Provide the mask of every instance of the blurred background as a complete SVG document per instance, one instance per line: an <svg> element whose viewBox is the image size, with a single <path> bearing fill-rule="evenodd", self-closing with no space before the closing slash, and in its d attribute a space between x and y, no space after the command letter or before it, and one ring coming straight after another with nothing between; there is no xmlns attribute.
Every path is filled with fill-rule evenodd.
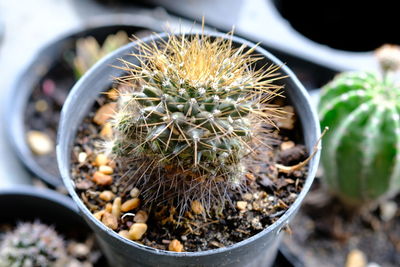
<svg viewBox="0 0 400 267"><path fill-rule="evenodd" d="M335 1L243 0L94 0L22 0L14 1L0 0L0 188L21 184L33 184L63 191L56 164L54 151L57 124L60 110L69 90L84 71L116 45L123 45L127 38L118 33L122 31L129 35L144 36L152 32L159 32L169 29L174 31L198 29L201 25L201 18L205 18L206 29L226 32L234 29L236 34L262 46L275 55L292 69L309 92L315 105L319 99L320 88L332 79L337 73L352 70L378 71L378 64L373 55L373 50L385 43L400 44L400 36L392 30L398 16L390 1L381 1L371 4L340 0ZM400 266L400 255L399 228L398 222L391 230L395 229L393 240L387 241L388 237L366 233L368 239L347 237L322 251L302 250L300 241L296 244L295 239L305 242L309 236L298 236L287 241L282 249L291 260L290 266L317 266L325 261L326 266L336 266L354 252L363 265L346 265L351 266ZM373 261L365 260L368 249L360 250L360 242L391 242L382 256L373 256ZM388 209L390 220L399 216L396 201L381 209ZM91 35L96 40L78 44L78 40ZM332 250L338 251L338 261L332 255ZM316 253L322 253L319 259L312 260ZM311 219L306 227L316 227ZM110 34L116 34L112 39L106 39ZM106 42L109 48L100 48ZM322 245L317 242L314 246Z"/></svg>

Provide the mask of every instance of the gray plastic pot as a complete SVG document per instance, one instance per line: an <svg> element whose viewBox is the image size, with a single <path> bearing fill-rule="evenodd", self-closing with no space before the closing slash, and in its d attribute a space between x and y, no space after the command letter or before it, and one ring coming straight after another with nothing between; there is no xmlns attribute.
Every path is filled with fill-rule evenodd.
<svg viewBox="0 0 400 267"><path fill-rule="evenodd" d="M96 219L84 204L76 193L74 184L71 178L71 152L78 128L101 92L108 89L112 81L112 77L118 77L124 73L120 70L110 65L122 65L117 59L122 58L138 64L137 60L127 54L137 52L136 43L130 43L111 54L99 62L84 75L73 88L66 101L62 111L58 134L57 153L60 171L65 185L86 220L97 236L111 266L241 266L270 266L276 255L282 228L288 224L299 208L314 179L320 156L318 152L310 162L308 175L303 189L294 203L276 222L254 236L230 246L201 252L185 252L181 253L159 250L136 243L123 238ZM289 76L283 81L286 85L286 93L289 100L293 104L301 124L300 130L308 151L312 150L320 135L320 129L318 119L311 105L306 91L291 70L275 57L264 49L257 47L255 53L264 56L265 60L259 64L272 63L282 65L281 74ZM255 45L241 38L233 37L233 43L238 46L244 44L251 48ZM153 35L143 40L148 43L154 38L168 38L165 34L158 37ZM220 36L226 38L226 35L211 32L211 36Z"/></svg>
<svg viewBox="0 0 400 267"><path fill-rule="evenodd" d="M43 165L39 164L37 159L31 150L26 140L26 134L27 128L25 125L27 104L33 92L43 79L55 76L60 80L64 82L63 86L67 87L67 83L72 87L74 81L73 70L69 67L65 67L66 63L64 59L66 52L74 50L75 46L76 40L83 37L92 36L101 42L110 34L113 34L121 30L127 32L128 35L135 34L140 31L146 31L159 32L163 29L149 17L128 15L118 14L120 15L102 16L89 22L82 27L73 30L54 41L50 42L39 51L32 59L30 63L14 83L12 92L9 97L6 109L6 120L9 126L6 128L8 140L22 163L25 165L30 172L50 186L56 188L62 185L62 181L59 175L50 173ZM53 73L58 73L57 76Z"/></svg>

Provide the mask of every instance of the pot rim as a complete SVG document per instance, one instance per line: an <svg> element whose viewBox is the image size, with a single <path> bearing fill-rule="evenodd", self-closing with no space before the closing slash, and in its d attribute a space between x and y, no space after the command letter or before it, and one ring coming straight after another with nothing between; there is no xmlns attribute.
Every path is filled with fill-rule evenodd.
<svg viewBox="0 0 400 267"><path fill-rule="evenodd" d="M7 99L5 107L5 120L9 126L6 129L6 136L13 150L16 154L20 162L32 173L47 184L56 188L64 185L61 176L52 175L48 172L34 159L34 155L26 141L25 113L26 105L33 90L32 81L37 84L43 76L41 72L39 76L37 68L40 64L41 60L49 58L49 52L54 47L58 47L68 39L70 39L85 32L101 28L122 26L127 27L148 29L153 32L162 30L161 26L153 17L142 15L122 14L102 15L94 18L81 25L69 30L61 35L47 42L31 56L26 65L21 71L19 71L11 85L12 90L7 95ZM28 85L25 77L31 77ZM55 61L52 57L48 62L53 62ZM21 92L21 88L25 89Z"/></svg>
<svg viewBox="0 0 400 267"><path fill-rule="evenodd" d="M75 213L79 217L79 210L76 204L72 199L53 190L45 188L37 188L33 186L27 185L18 185L16 186L8 187L4 188L0 188L0 196L28 196L42 199L56 203Z"/></svg>
<svg viewBox="0 0 400 267"><path fill-rule="evenodd" d="M69 193L81 212L85 214L89 220L104 232L109 234L120 242L130 246L160 255L176 257L195 257L208 256L221 253L225 253L236 248L243 246L250 243L264 235L275 232L279 233L280 229L279 226L288 224L289 220L297 210L311 186L317 170L320 156L320 150L318 150L309 164L307 177L304 186L294 202L277 221L263 229L262 231L246 239L229 246L197 252L173 252L154 248L140 244L122 237L117 233L111 230L98 220L92 214L76 193L71 177L70 166L66 166L66 162L59 162L59 168L65 185ZM315 134L315 143L321 134L318 118L314 109L310 102L308 94L303 86L292 71L278 59L270 53L261 47L257 46L253 43L237 36L214 32L204 31L204 34L213 37L231 38L233 42L240 44L244 44L248 47L255 47L254 52L265 57L274 64L280 66L284 73L288 75L287 79L291 79L297 91L299 90L307 106L312 117L308 118L312 123L315 128L309 130ZM73 87L62 109L57 140L57 158L60 159L63 153L61 149L60 140L63 140L62 127L68 110L74 107L75 93L78 92L85 79L95 73L105 64L112 65L111 63L122 55L126 55L139 43L136 41L128 44L116 50L96 63ZM168 33L155 34L142 39L145 43L162 38L168 38ZM187 36L203 33L202 32L192 31L184 34ZM173 34L181 34L182 32Z"/></svg>

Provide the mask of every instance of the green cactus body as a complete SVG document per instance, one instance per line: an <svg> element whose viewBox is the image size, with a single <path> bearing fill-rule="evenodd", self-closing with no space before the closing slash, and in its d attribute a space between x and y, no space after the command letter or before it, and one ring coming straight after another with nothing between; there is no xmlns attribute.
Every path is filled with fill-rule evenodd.
<svg viewBox="0 0 400 267"><path fill-rule="evenodd" d="M324 88L319 105L319 113L322 127L328 126L330 128L324 140L325 145L322 154L322 161L324 169L324 175L331 190L346 202L357 205L376 200L381 197L387 196L398 191L400 184L400 122L399 118L400 112L400 93L393 83L382 79L371 73L359 72L341 73Z"/></svg>
<svg viewBox="0 0 400 267"><path fill-rule="evenodd" d="M121 91L118 103L118 108L113 121L115 137L110 146L111 153L118 159L136 163L136 173L125 176L131 177L130 181L143 182L146 192L155 191L164 200L169 198L164 192L169 190L183 200L182 205L186 206L191 200L200 200L207 207L224 202L227 189L243 185L245 167L242 160L252 151L252 145L264 145L265 124L271 125L271 119L278 110L267 103L281 87L272 84L272 81L278 79L275 65L265 69L256 70L253 65L258 59L249 55L253 50L244 51L244 47L234 48L230 42L219 38L213 41L205 36L197 36L192 39L174 35L165 43L142 44L141 55L135 55L142 63L141 67L125 62L128 75L118 80L125 85L125 91Z"/></svg>
<svg viewBox="0 0 400 267"><path fill-rule="evenodd" d="M58 266L63 266L58 264L65 260L67 257L65 245L63 240L55 231L52 227L36 222L32 223L22 223L18 225L14 231L7 233L1 238L0 251L0 267L24 267L39 266L43 267Z"/></svg>

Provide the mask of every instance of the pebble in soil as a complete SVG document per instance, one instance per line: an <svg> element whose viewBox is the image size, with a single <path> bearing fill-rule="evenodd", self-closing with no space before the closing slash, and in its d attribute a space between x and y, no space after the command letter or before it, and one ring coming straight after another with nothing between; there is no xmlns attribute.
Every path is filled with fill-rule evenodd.
<svg viewBox="0 0 400 267"><path fill-rule="evenodd" d="M128 191L118 187L118 181L124 172L124 166L120 166L117 162L107 158L101 152L100 145L103 139L111 136L101 134L107 126L107 121L112 117L113 101L112 97L101 96L81 125L78 131L72 155L72 175L78 194L97 219L101 220L105 225L127 238L154 248L176 251L200 251L227 246L243 240L261 231L276 221L288 208L294 201L301 190L307 173L306 168L301 169L289 174L280 173L274 166L275 161L284 164L298 163L308 157L304 146L296 143L294 127L295 119L292 115L279 123L281 130L271 129L272 149L267 151L256 150L257 156L248 163L249 171L246 175L249 191L242 194L230 192L231 203L226 203L223 209L218 211L212 210L206 211L207 216L202 212L203 208L200 203L193 202L189 211L182 215L178 213L173 201L159 204L146 203L146 199L142 199L139 188L132 188ZM292 108L287 106L288 110Z"/></svg>

